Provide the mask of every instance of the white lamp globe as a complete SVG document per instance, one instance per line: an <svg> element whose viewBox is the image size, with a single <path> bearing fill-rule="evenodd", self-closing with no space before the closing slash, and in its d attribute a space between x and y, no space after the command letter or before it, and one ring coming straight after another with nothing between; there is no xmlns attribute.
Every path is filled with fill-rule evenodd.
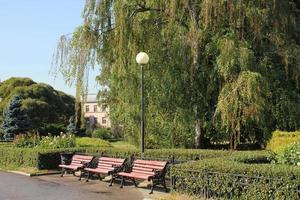
<svg viewBox="0 0 300 200"><path fill-rule="evenodd" d="M137 63L141 65L146 64L149 62L149 57L145 52L141 52L137 54L136 59Z"/></svg>

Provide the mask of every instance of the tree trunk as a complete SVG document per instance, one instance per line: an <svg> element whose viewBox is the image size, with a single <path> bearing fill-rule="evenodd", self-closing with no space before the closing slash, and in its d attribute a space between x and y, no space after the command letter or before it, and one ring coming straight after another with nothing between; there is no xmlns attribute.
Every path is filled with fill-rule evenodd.
<svg viewBox="0 0 300 200"><path fill-rule="evenodd" d="M202 136L201 131L201 123L199 119L197 119L195 123L195 148L201 148L201 134Z"/></svg>

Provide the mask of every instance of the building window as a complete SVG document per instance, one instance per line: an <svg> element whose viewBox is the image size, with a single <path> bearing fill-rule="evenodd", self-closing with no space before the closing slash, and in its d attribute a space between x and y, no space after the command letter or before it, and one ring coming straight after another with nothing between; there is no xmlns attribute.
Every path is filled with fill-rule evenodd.
<svg viewBox="0 0 300 200"><path fill-rule="evenodd" d="M94 105L94 112L97 112L97 105Z"/></svg>
<svg viewBox="0 0 300 200"><path fill-rule="evenodd" d="M107 107L107 105L102 105L101 108L101 112L105 112Z"/></svg>
<svg viewBox="0 0 300 200"><path fill-rule="evenodd" d="M102 124L106 124L106 118L104 117L102 117Z"/></svg>
<svg viewBox="0 0 300 200"><path fill-rule="evenodd" d="M94 120L94 124L97 125L98 123L97 117L95 117Z"/></svg>
<svg viewBox="0 0 300 200"><path fill-rule="evenodd" d="M87 113L88 111L89 113L89 105L86 105L85 109Z"/></svg>

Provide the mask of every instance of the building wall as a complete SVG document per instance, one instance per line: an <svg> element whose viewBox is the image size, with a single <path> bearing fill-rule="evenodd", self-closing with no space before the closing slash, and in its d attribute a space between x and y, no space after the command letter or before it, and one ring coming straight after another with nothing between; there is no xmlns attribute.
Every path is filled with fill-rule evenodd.
<svg viewBox="0 0 300 200"><path fill-rule="evenodd" d="M108 115L109 111L109 108L105 105L101 105L99 106L97 102L85 102L83 106L84 112L84 116L87 122L87 125L91 127L91 126L95 125L98 127L105 127L109 128L111 127L111 123Z"/></svg>

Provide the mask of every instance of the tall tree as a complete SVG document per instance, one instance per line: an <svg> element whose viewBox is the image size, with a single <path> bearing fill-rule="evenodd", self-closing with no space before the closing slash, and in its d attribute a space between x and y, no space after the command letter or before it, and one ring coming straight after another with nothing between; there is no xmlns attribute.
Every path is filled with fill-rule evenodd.
<svg viewBox="0 0 300 200"><path fill-rule="evenodd" d="M8 105L11 100L13 96L18 96L22 98L22 108L30 120L30 130L34 130L36 131L42 127L51 124L59 124L63 126L68 124L68 120L70 116L74 115L74 98L60 91L55 90L49 85L41 83L36 83L28 78L11 78L0 83L0 95L2 99L0 103L0 113L2 113ZM2 114L0 117L0 122L2 119Z"/></svg>
<svg viewBox="0 0 300 200"><path fill-rule="evenodd" d="M300 65L299 50L300 33L299 4L293 0L247 0L243 1L225 0L180 0L176 1L160 0L130 0L126 1L102 0L87 0L83 13L84 23L74 33L72 37L62 37L54 61L61 70L74 71L87 71L95 60L101 67L101 73L97 79L103 89L100 93L110 106L110 116L112 120L123 125L127 136L138 142L139 99L136 95L139 89L139 69L134 58L139 51L144 51L150 54L150 62L146 69L146 146L151 147L176 147L181 146L203 148L207 137L212 141L225 139L231 142L231 148L236 148L241 138L255 126L257 141L272 129L277 128L292 130L300 127L299 104L300 95L299 84ZM67 74L78 81L82 80L82 74Z"/></svg>
<svg viewBox="0 0 300 200"><path fill-rule="evenodd" d="M30 125L28 116L26 114L21 107L22 105L22 99L18 96L14 96L9 103L7 108L3 113L3 122L2 127L5 133L5 137L9 137L16 134L24 133L29 130Z"/></svg>

